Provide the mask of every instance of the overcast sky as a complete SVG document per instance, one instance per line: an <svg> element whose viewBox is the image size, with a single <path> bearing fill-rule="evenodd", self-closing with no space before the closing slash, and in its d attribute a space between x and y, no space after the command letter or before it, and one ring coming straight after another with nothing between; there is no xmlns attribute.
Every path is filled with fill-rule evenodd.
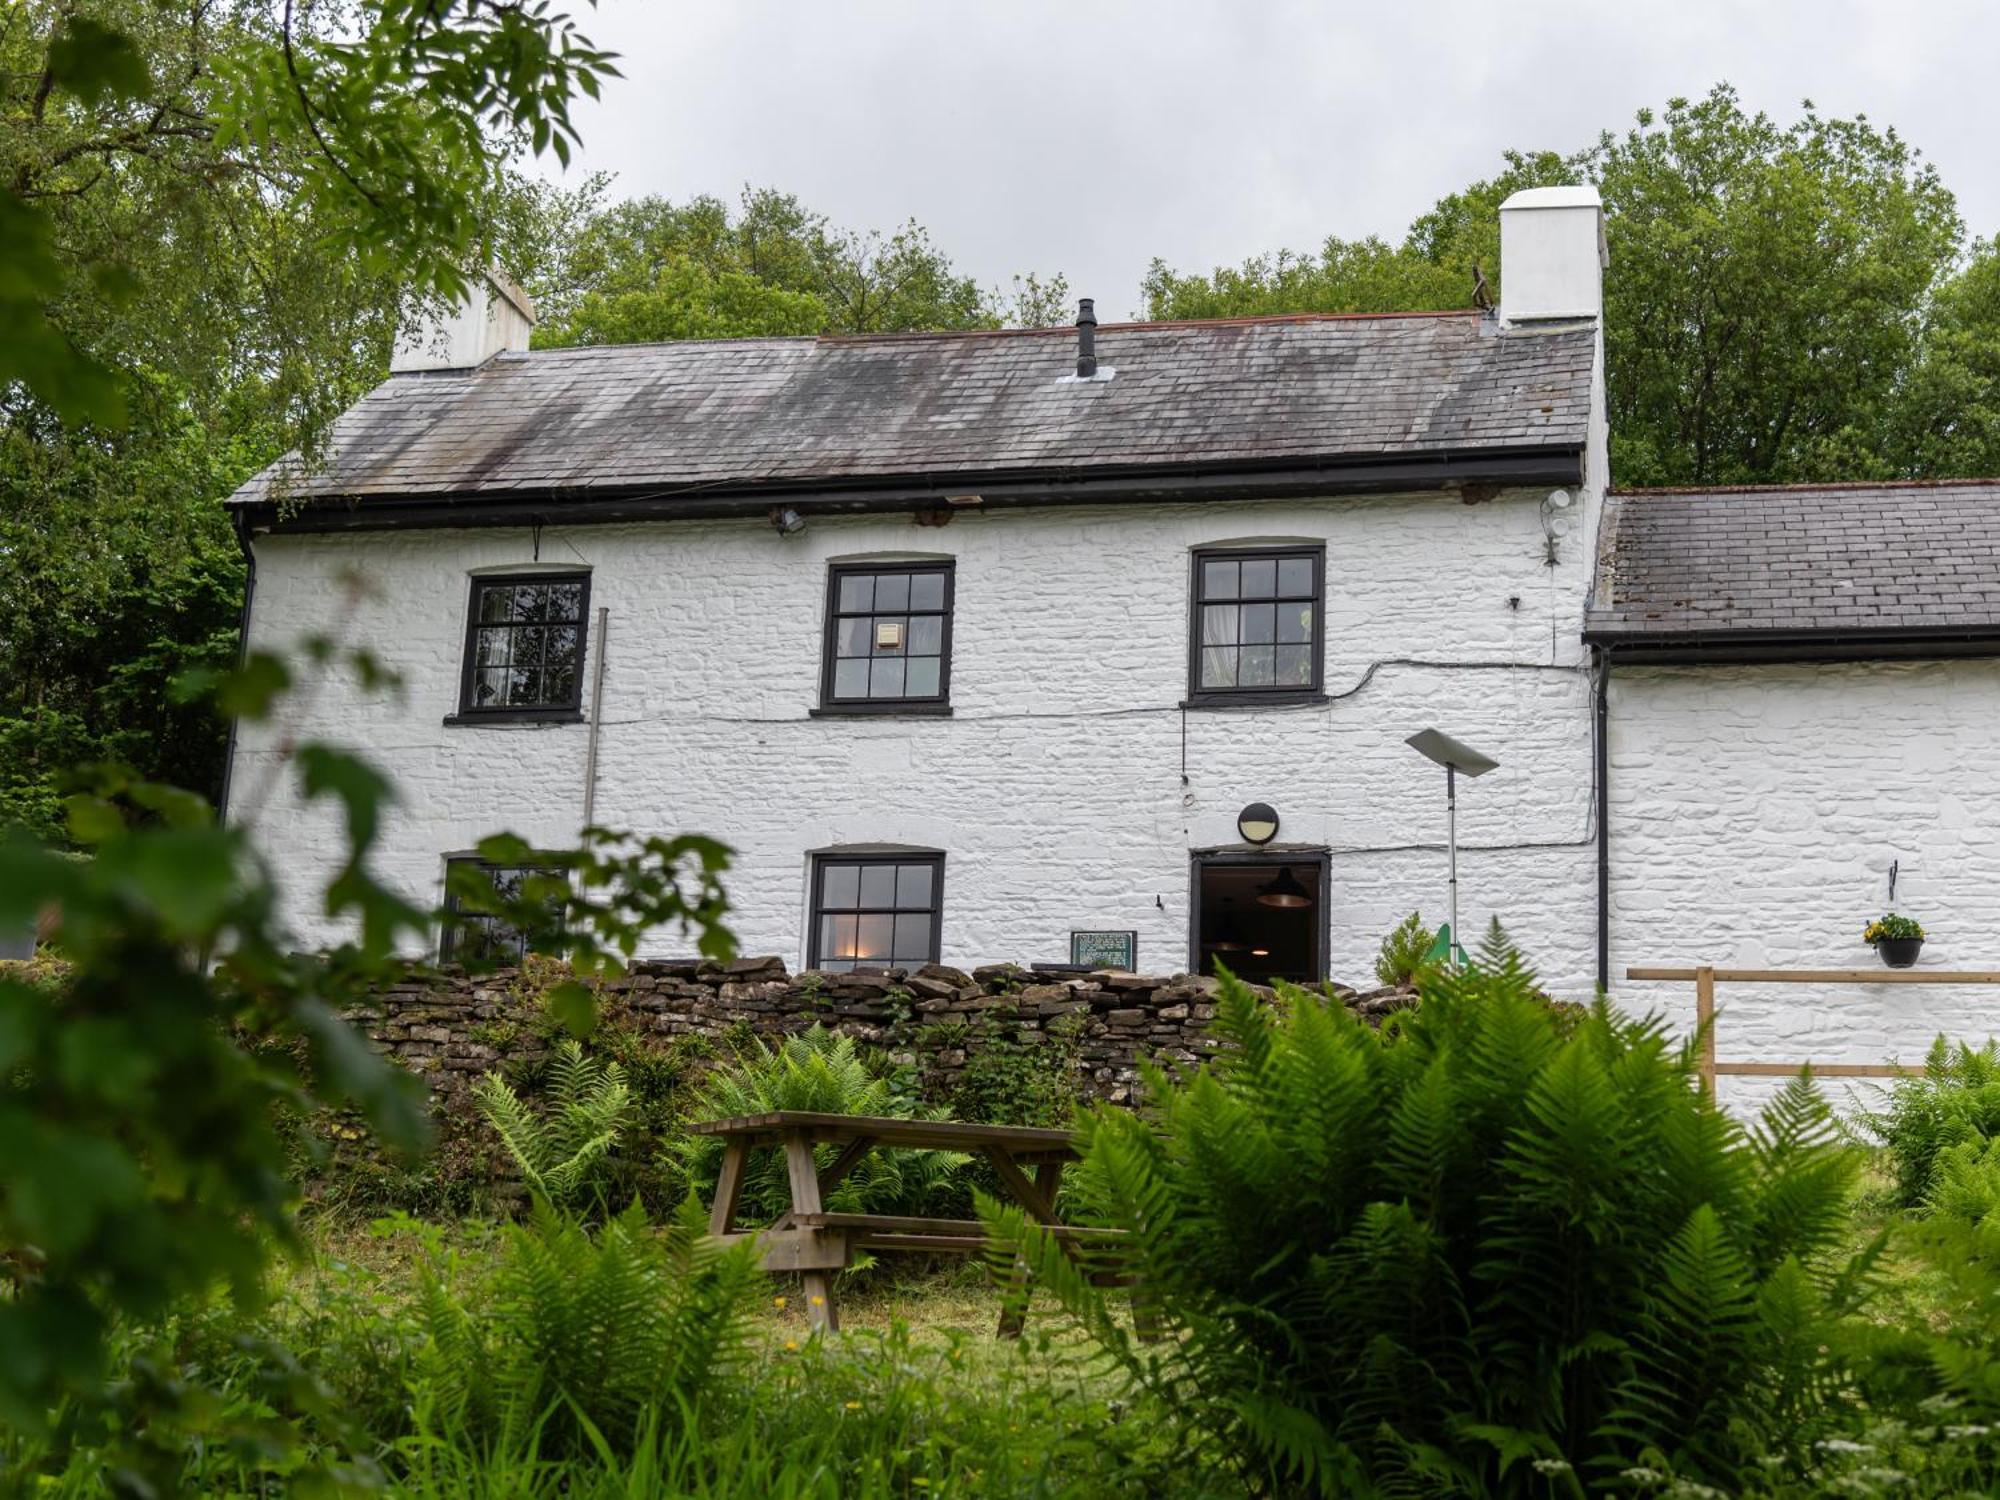
<svg viewBox="0 0 2000 1500"><path fill-rule="evenodd" d="M1440 195L1496 169L1505 147L1577 149L1646 106L1730 80L1749 103L1789 121L1805 96L1826 112L1890 123L1939 166L1974 234L2000 231L2000 6L1968 0L1843 3L1839 0L1568 0L1174 3L783 0L602 0L596 13L579 6L587 33L624 56L604 102L579 111L583 169L615 172L614 194L736 195L744 183L782 187L844 226L885 229L915 217L966 272L1004 288L1017 271L1061 272L1108 317L1137 311L1141 275L1155 255L1180 269L1205 269L1283 246L1312 249L1328 234L1396 236Z"/></svg>

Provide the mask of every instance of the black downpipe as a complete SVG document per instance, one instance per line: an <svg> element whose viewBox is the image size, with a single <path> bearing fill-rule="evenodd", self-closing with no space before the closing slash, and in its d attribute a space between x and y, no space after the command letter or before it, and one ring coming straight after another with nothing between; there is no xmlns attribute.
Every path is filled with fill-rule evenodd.
<svg viewBox="0 0 2000 1500"><path fill-rule="evenodd" d="M248 638L256 581L256 559L250 539L250 523L243 511L237 510L233 516L233 528L246 568L242 603L239 614L238 668L247 660ZM217 824L226 824L229 808L237 740L237 722L231 717L227 731L224 763L216 812Z"/></svg>
<svg viewBox="0 0 2000 1500"><path fill-rule="evenodd" d="M1609 944L1609 890L1610 878L1608 754L1608 699L1611 670L1611 651L1600 645L1596 650L1594 709L1594 772L1597 836L1597 983L1600 993L1608 992L1610 981Z"/></svg>

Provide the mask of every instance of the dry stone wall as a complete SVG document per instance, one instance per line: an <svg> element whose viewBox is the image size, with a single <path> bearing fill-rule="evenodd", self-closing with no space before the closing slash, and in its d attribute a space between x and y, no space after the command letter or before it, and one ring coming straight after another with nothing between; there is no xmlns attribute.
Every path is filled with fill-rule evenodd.
<svg viewBox="0 0 2000 1500"><path fill-rule="evenodd" d="M721 1035L745 1027L768 1038L824 1024L920 1067L928 1081L949 1090L980 1046L999 1036L1013 1046L1061 1042L1063 1055L1075 1057L1082 1094L1117 1103L1130 1102L1141 1058L1189 1065L1210 1051L1216 981L1202 976L1048 972L1001 964L964 971L942 965L857 973L792 975L779 957L713 962L637 961L628 976L605 984L604 1003L626 1024L667 1044L680 1037ZM441 1102L449 1103L484 1071L538 1056L549 1044L536 1026L539 986L513 968L474 977L447 969L417 971L379 995L374 1005L351 1016L380 1048L428 1081ZM1390 989L1360 993L1334 986L1350 1007L1371 1021L1412 1002L1409 992Z"/></svg>

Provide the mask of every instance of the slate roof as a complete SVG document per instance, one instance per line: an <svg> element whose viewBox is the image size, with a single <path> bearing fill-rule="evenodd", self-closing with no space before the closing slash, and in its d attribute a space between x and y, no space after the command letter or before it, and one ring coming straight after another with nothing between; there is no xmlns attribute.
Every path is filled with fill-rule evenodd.
<svg viewBox="0 0 2000 1500"><path fill-rule="evenodd" d="M1584 447L1594 340L1588 327L1502 334L1472 313L1256 319L1104 325L1097 334L1099 363L1117 372L1108 382L1061 382L1075 367L1074 329L849 338L773 338L585 348L500 355L475 371L394 375L337 421L326 468L292 494L370 498L629 492L642 487L739 487L1016 472L1091 473L1135 468ZM270 469L237 491L237 504L273 498Z"/></svg>
<svg viewBox="0 0 2000 1500"><path fill-rule="evenodd" d="M1709 640L1744 643L1810 636L1969 635L2000 630L2000 480L1614 491L1608 499L1600 540L1598 570L1584 634L1594 640L1640 646Z"/></svg>

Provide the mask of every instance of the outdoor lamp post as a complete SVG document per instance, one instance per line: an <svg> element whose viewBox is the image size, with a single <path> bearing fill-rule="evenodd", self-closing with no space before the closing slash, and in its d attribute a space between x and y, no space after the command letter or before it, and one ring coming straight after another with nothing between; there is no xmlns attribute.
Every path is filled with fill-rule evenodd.
<svg viewBox="0 0 2000 1500"><path fill-rule="evenodd" d="M1498 766L1496 760L1457 741L1434 728L1428 728L1409 737L1406 742L1429 760L1444 767L1447 773L1447 808L1449 868L1448 952L1455 958L1460 946L1457 917L1458 883L1456 864L1456 776L1461 773L1475 779Z"/></svg>

